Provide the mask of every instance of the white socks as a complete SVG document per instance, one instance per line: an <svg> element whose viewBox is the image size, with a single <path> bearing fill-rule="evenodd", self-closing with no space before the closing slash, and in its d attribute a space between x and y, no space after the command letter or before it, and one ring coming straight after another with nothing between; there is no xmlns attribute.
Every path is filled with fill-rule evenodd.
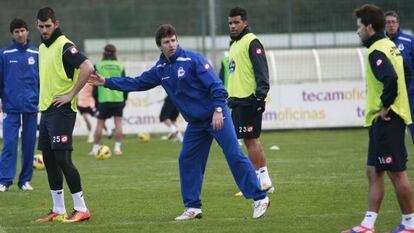
<svg viewBox="0 0 414 233"><path fill-rule="evenodd" d="M270 179L268 171L266 166L263 167L261 167L258 171L257 169L256 173L258 176L259 181L261 186L271 187L272 185L272 183Z"/></svg>
<svg viewBox="0 0 414 233"><path fill-rule="evenodd" d="M181 142L183 142L183 136L181 132L179 131L178 130L176 137L177 140Z"/></svg>
<svg viewBox="0 0 414 233"><path fill-rule="evenodd" d="M403 225L408 229L414 229L414 213L406 215L404 215L403 213L402 218L401 224Z"/></svg>
<svg viewBox="0 0 414 233"><path fill-rule="evenodd" d="M66 212L64 200L64 193L63 189L61 190L51 190L52 197L53 203L53 209L52 211L61 215L65 214ZM80 192L72 194L73 201L75 210L83 212L87 211L87 210L83 196L83 192L81 190Z"/></svg>
<svg viewBox="0 0 414 233"><path fill-rule="evenodd" d="M367 211L363 220L361 223L362 226L369 228L373 228L377 217L379 215L376 213L371 211Z"/></svg>
<svg viewBox="0 0 414 233"><path fill-rule="evenodd" d="M170 131L169 135L171 135L175 134L175 138L172 139L177 140L179 140L177 141L183 142L183 137L182 133L181 133L176 125L173 124L169 126L169 131Z"/></svg>
<svg viewBox="0 0 414 233"><path fill-rule="evenodd" d="M369 228L374 228L375 222L378 215L377 213L369 211L367 211L363 220L361 223L362 226ZM408 229L414 229L414 213L406 215L403 214L402 217L401 224L405 226L407 230Z"/></svg>
<svg viewBox="0 0 414 233"><path fill-rule="evenodd" d="M81 191L73 194L72 195L74 205L74 209L78 211L83 212L87 211L86 205L83 196L83 192Z"/></svg>
<svg viewBox="0 0 414 233"><path fill-rule="evenodd" d="M169 126L170 130L170 133L174 133L178 131L178 128L174 125L173 124Z"/></svg>
<svg viewBox="0 0 414 233"><path fill-rule="evenodd" d="M114 149L114 151L121 151L121 142L115 142Z"/></svg>
<svg viewBox="0 0 414 233"><path fill-rule="evenodd" d="M98 150L100 145L98 144L94 144L93 143L92 152L96 154Z"/></svg>
<svg viewBox="0 0 414 233"><path fill-rule="evenodd" d="M63 189L61 190L51 190L51 192L53 203L53 207L52 211L61 215L65 214L66 212L64 200L64 194Z"/></svg>

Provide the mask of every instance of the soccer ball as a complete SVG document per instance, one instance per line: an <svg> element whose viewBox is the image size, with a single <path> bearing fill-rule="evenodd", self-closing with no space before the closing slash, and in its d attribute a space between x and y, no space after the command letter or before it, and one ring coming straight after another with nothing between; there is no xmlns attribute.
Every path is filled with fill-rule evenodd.
<svg viewBox="0 0 414 233"><path fill-rule="evenodd" d="M36 154L34 157L33 164L33 168L38 169L40 170L45 169L45 165L43 161L43 157L42 154Z"/></svg>
<svg viewBox="0 0 414 233"><path fill-rule="evenodd" d="M103 160L109 159L112 155L111 151L109 147L105 145L100 145L98 149L96 154L95 155L96 159Z"/></svg>
<svg viewBox="0 0 414 233"><path fill-rule="evenodd" d="M149 133L139 133L138 136L138 141L142 143L146 143L150 141L150 137L151 138Z"/></svg>

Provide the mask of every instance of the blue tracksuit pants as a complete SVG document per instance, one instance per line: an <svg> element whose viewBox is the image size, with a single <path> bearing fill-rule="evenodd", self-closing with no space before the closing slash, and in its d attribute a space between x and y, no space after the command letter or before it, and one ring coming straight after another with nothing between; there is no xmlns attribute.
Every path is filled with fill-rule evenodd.
<svg viewBox="0 0 414 233"><path fill-rule="evenodd" d="M220 130L213 130L211 121L193 123L189 123L185 132L183 144L179 158L179 162L181 189L182 196L185 207L190 208L201 208L201 201L200 197L205 169L213 137L218 142L224 153L226 159L237 185L246 198L251 198L255 200L263 199L266 195L266 191L262 191L253 166L248 158L243 153L237 139L228 107L223 110L224 120L224 127Z"/></svg>
<svg viewBox="0 0 414 233"><path fill-rule="evenodd" d="M13 182L16 173L18 146L18 134L20 126L22 125L21 140L22 138L21 149L22 154L21 165L21 171L19 176L18 185L20 187L27 181L31 180L33 172L33 160L36 140L37 120L37 113L2 113L5 115L3 121L3 146L0 161L0 183L6 186L10 186Z"/></svg>

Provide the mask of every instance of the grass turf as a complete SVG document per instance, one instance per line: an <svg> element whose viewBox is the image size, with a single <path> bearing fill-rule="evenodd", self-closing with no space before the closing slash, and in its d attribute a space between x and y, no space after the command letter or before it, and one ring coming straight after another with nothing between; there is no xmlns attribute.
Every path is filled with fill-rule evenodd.
<svg viewBox="0 0 414 233"><path fill-rule="evenodd" d="M206 171L202 194L204 219L185 222L177 222L172 220L184 210L180 194L180 187L178 175L178 155L181 143L161 140L154 136L149 143L139 143L134 135L127 135L123 141L124 155L101 161L87 155L91 147L84 137L75 138L73 159L81 174L86 203L92 214L92 218L86 222L71 224L54 223L38 224L33 221L51 208L51 199L45 170L36 170L31 183L35 190L31 192L22 192L14 184L6 193L0 193L0 233L7 232L170 232L316 232L336 233L361 221L367 205L367 180L365 176L365 168L367 148L367 131L363 129L340 129L338 130L303 130L268 132L262 134L262 143L267 155L268 167L273 181L276 186L276 192L270 196L271 205L264 218L257 220L251 219L252 212L251 201L235 196L237 189L220 148L213 143ZM391 185L387 178L385 196L376 226L378 232L390 230L400 222L401 214ZM71 213L72 199L69 190L65 184L65 195L67 211ZM412 152L413 147L407 135L407 149ZM414 179L410 161L408 174ZM112 147L114 142L105 139L104 143ZM272 145L280 146L280 150L269 150Z"/></svg>

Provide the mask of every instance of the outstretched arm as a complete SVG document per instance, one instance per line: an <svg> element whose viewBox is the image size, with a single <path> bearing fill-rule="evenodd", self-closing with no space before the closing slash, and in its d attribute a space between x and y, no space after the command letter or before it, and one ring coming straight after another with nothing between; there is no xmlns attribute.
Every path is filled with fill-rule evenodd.
<svg viewBox="0 0 414 233"><path fill-rule="evenodd" d="M105 79L104 77L96 73L89 75L89 83L96 86L103 86L110 89L115 90L131 92L132 91L143 91L148 90L152 88L161 84L161 79L157 75L155 71L155 66L149 70L134 78L130 77L113 77Z"/></svg>

